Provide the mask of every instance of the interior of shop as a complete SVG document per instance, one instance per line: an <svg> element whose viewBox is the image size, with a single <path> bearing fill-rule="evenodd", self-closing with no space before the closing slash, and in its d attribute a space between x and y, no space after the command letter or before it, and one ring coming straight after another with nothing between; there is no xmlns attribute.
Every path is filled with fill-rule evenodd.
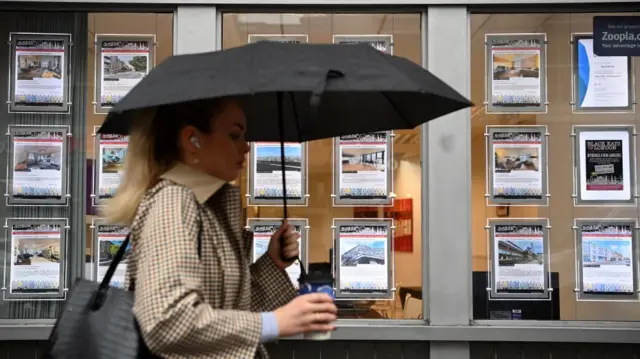
<svg viewBox="0 0 640 359"><path fill-rule="evenodd" d="M354 310L343 310L343 317L373 319L418 319L422 313L421 289L422 285L421 236L420 218L421 214L420 130L397 130L393 139L393 183L396 196L395 206L375 207L334 206L332 197L333 185L334 150L333 140L321 140L308 143L308 206L289 207L290 218L307 218L310 227L308 238L308 262L329 262L334 240L332 221L338 218L394 218L396 222L405 218L411 220L409 235L410 245L403 248L395 247L393 262L395 269L395 294L393 300L364 301L352 303ZM224 49L245 45L256 35L297 35L310 43L332 43L337 35L391 36L393 54L405 57L417 63L421 61L420 14L223 14L222 45ZM266 206L247 206L247 218L282 218L282 208ZM240 177L239 183L246 193L247 172ZM407 298L406 293L410 293L410 307L405 311L401 302ZM395 240L400 244L399 233L396 229Z"/></svg>
<svg viewBox="0 0 640 359"><path fill-rule="evenodd" d="M571 135L573 126L582 125L638 125L639 116L636 112L610 113L574 113L572 105L574 99L572 83L574 79L572 64L572 34L593 32L593 16L605 14L472 14L471 19L471 100L480 106L472 107L472 213L473 271L477 273L486 273L491 267L489 252L489 236L486 227L489 219L548 218L549 232L550 272L559 292L551 301L559 300L558 304L548 305L539 318L535 316L523 319L544 319L577 320L632 321L638 319L637 302L606 299L597 301L577 300L575 289L578 285L576 264L581 254L576 252L575 219L592 218L620 219L625 218L638 219L638 206L634 204L629 206L609 205L575 206L573 197L574 191L574 142ZM491 205L485 197L487 190L487 143L485 135L487 125L547 125L548 139L548 206ZM487 101L486 56L485 38L487 34L528 34L532 33L547 34L546 57L547 104L546 113L526 114L488 114L483 104ZM634 66L631 75L633 100L637 99L638 86L632 79L638 76L638 58L632 58ZM485 317L489 303L481 311ZM606 14L611 15L630 15L626 14Z"/></svg>

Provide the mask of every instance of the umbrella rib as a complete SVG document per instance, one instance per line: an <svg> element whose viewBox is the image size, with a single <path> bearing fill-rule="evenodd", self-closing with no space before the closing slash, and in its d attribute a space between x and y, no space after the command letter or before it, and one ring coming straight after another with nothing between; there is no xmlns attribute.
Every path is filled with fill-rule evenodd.
<svg viewBox="0 0 640 359"><path fill-rule="evenodd" d="M391 98L389 96L386 92L382 91L381 93L385 99L389 102L394 109L400 116L407 125L407 128L411 128L415 127L412 123L404 114Z"/></svg>

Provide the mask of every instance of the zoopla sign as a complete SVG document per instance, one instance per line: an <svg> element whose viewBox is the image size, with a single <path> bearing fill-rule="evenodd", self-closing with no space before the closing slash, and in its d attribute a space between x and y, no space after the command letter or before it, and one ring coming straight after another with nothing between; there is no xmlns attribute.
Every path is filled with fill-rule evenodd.
<svg viewBox="0 0 640 359"><path fill-rule="evenodd" d="M593 50L595 55L600 56L640 56L640 17L630 16L596 16L593 20Z"/></svg>

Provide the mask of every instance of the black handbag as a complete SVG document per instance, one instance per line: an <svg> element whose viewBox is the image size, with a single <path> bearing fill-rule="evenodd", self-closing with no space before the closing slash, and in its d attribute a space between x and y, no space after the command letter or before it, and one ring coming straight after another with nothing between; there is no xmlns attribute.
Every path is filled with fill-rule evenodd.
<svg viewBox="0 0 640 359"><path fill-rule="evenodd" d="M64 310L59 317L54 326L48 342L49 347L43 359L148 359L161 358L152 354L144 343L133 311L134 299L134 284L133 279L129 290L109 286L110 281L130 242L130 234L123 242L108 269L104 277L100 283L84 279L77 279L71 289ZM198 255L201 256L201 234L198 238Z"/></svg>

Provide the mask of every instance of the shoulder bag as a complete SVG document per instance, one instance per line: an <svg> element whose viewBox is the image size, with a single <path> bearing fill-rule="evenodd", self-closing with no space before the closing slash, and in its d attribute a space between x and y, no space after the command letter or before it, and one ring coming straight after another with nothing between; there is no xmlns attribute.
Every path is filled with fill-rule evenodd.
<svg viewBox="0 0 640 359"><path fill-rule="evenodd" d="M159 358L151 353L143 341L136 319L133 312L135 284L133 278L129 290L108 286L119 263L123 258L127 247L130 242L130 233L123 242L108 269L104 277L100 283L84 279L78 279L71 288L64 310L60 315L54 326L48 342L49 346L43 359L150 359ZM198 254L201 258L201 242L202 226L198 236Z"/></svg>

